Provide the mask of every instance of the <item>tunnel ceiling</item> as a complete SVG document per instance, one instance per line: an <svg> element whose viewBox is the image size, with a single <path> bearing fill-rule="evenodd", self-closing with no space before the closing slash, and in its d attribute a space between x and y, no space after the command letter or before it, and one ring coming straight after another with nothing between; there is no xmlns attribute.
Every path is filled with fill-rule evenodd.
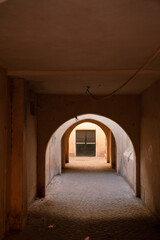
<svg viewBox="0 0 160 240"><path fill-rule="evenodd" d="M123 0L117 0L113 1L105 0L87 0L83 1L77 0L33 0L9 0L7 1L1 1L0 8L0 66L7 71L8 76L24 78L29 81L32 87L39 93L70 94L85 94L86 86L91 86L90 90L95 94L107 94L119 87L125 81L156 51L160 44L160 1L156 0L137 0L133 1ZM160 79L160 53L145 68L139 75L118 93L123 94L139 94L152 84L155 81Z"/></svg>

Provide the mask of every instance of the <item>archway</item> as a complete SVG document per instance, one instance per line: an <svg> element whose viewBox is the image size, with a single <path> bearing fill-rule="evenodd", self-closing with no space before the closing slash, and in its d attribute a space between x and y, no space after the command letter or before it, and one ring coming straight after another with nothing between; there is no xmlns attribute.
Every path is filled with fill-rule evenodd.
<svg viewBox="0 0 160 240"><path fill-rule="evenodd" d="M69 159L69 139L70 135L74 128L75 128L79 125L84 123L87 122L94 124L101 128L105 135L108 140L107 148L106 152L107 152L106 160L107 158L108 163L110 162L112 166L113 169L116 169L116 144L114 136L110 129L107 126L100 122L96 120L92 119L85 119L87 120L82 120L75 123L70 127L67 129L62 138L61 144L62 154L62 168L66 167L65 166L65 163L67 163Z"/></svg>
<svg viewBox="0 0 160 240"><path fill-rule="evenodd" d="M51 159L48 161L46 161L46 178L45 187L50 182L54 175L61 174L62 164L62 159L63 153L62 149L63 139L64 136L70 128L74 128L77 124L83 121L95 121L109 128L112 132L117 146L116 150L117 160L117 172L123 176L134 190L137 193L136 191L139 186L136 185L140 184L135 180L137 179L136 172L136 154L131 140L127 134L118 124L111 120L105 117L93 114L84 114L71 119L66 122L59 127L54 133L50 139L47 146L46 154L46 158Z"/></svg>
<svg viewBox="0 0 160 240"><path fill-rule="evenodd" d="M96 158L103 158L107 161L107 145L108 139L106 135L102 129L96 124L88 122L85 122L78 125L74 128L70 134L69 139L69 161L72 160L72 161L78 159L76 158L86 159L87 157L91 159Z"/></svg>

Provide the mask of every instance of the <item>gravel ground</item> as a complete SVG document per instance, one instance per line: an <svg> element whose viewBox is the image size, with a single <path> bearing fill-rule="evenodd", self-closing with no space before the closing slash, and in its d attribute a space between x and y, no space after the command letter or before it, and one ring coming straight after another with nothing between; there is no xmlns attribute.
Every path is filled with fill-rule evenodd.
<svg viewBox="0 0 160 240"><path fill-rule="evenodd" d="M5 240L35 239L58 240L105 240L109 239L118 240L139 240L160 240L160 224L154 219L149 211L145 206L140 199L136 198L134 193L130 187L121 176L117 175L106 163L103 158L72 158L61 176L55 176L50 185L48 185L46 197L42 199L38 199L29 207L27 223L25 229L19 233L12 233L8 234Z"/></svg>

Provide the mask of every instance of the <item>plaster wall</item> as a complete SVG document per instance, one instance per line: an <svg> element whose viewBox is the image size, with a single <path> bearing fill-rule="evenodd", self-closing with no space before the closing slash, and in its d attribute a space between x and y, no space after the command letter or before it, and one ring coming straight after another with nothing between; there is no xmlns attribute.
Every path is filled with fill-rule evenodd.
<svg viewBox="0 0 160 240"><path fill-rule="evenodd" d="M27 189L27 178L26 180L27 172L27 164L25 160L25 103L25 83L23 79L14 79L12 82L12 119L11 124L12 122L12 142L11 153L10 170L11 168L10 175L10 183L9 216L9 224L10 230L19 230L23 228L25 222L25 218L27 210L27 197L26 193Z"/></svg>
<svg viewBox="0 0 160 240"><path fill-rule="evenodd" d="M46 162L45 167L46 187L49 184L53 177L54 176L60 173L61 163L60 156L61 158L61 150L56 143L57 139L57 138L53 135L50 140L47 147L46 152L46 157L45 155Z"/></svg>
<svg viewBox="0 0 160 240"><path fill-rule="evenodd" d="M91 123L83 123L79 125L71 132L69 140L69 156L76 156L76 130L96 130L96 157L107 157L107 140L105 134L101 128L95 124Z"/></svg>
<svg viewBox="0 0 160 240"><path fill-rule="evenodd" d="M118 156L119 154L119 166L118 173L123 176L134 190L135 192L136 190L136 173L135 175L136 169L136 158L132 143L126 134L122 131L117 131L117 138L119 146L118 151L119 151Z"/></svg>
<svg viewBox="0 0 160 240"><path fill-rule="evenodd" d="M32 202L36 195L37 191L37 128L36 109L36 95L32 92L26 87L25 102L25 159L27 171L27 205L28 205Z"/></svg>
<svg viewBox="0 0 160 240"><path fill-rule="evenodd" d="M159 192L160 186L160 110L159 112L160 106L160 83L158 82L144 92L142 96L142 110L141 133L141 163L140 167L141 171L141 196L146 205L157 215L160 216L160 190Z"/></svg>
<svg viewBox="0 0 160 240"><path fill-rule="evenodd" d="M35 196L37 191L37 174L36 143L37 139L36 132L36 115L34 115L34 110L31 103L36 102L36 96L30 92L26 83L23 79L13 79L12 82L12 122L12 146L11 150L10 173L10 179L9 218L10 230L22 230L24 226L26 219L28 205L31 203Z"/></svg>
<svg viewBox="0 0 160 240"><path fill-rule="evenodd" d="M7 169L10 156L10 131L11 127L10 122L10 104L9 87L9 83L6 77L4 72L0 69L0 240L6 230L7 226L5 226L6 217L8 213L8 209L7 206L8 200L6 197L8 193L8 184L7 180L9 176L8 172L9 168Z"/></svg>

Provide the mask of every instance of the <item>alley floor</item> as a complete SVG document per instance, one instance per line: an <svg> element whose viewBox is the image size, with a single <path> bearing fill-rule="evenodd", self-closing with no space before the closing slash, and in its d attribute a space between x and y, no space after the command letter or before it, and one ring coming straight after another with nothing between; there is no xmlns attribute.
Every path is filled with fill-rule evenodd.
<svg viewBox="0 0 160 240"><path fill-rule="evenodd" d="M140 199L136 198L134 193L130 187L121 176L117 175L117 173L110 169L109 164L108 167L104 158L72 158L61 176L56 176L47 188L47 193L45 198L36 200L29 208L27 223L25 229L19 233L8 234L5 240L19 240L23 239L28 240L52 240L105 240L109 239L118 240L160 240L160 226L152 216Z"/></svg>

